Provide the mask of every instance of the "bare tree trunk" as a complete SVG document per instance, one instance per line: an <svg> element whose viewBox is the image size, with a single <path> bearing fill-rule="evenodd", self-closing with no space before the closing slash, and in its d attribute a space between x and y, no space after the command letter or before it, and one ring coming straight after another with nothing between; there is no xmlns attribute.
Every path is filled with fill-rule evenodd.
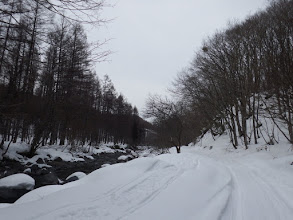
<svg viewBox="0 0 293 220"><path fill-rule="evenodd" d="M10 30L11 26L10 23L11 25L12 16L10 16L9 20L9 24L7 28L6 34L4 42L3 49L0 60L0 72L1 74L3 62L4 60L5 52L7 48L7 46L9 35Z"/></svg>
<svg viewBox="0 0 293 220"><path fill-rule="evenodd" d="M256 122L257 124L256 115L256 107L255 109L256 105L255 107L256 103L256 99L255 95L257 94L253 94L253 104L252 108L253 124L253 129L254 139L254 143L256 144L258 143L257 138L257 127Z"/></svg>
<svg viewBox="0 0 293 220"><path fill-rule="evenodd" d="M7 153L9 149L12 142L12 138L7 146L6 150L5 151L4 153L3 151L2 158L7 154ZM4 143L3 142L3 144L4 144Z"/></svg>
<svg viewBox="0 0 293 220"><path fill-rule="evenodd" d="M25 73L23 85L23 91L28 94L32 93L33 86L31 81L33 76L31 76L32 72L31 74L32 69L31 69L33 62L35 47L36 42L37 26L38 19L39 13L39 3L40 2L36 1L36 5L34 17L32 33L30 42L29 51L27 59L28 59Z"/></svg>
<svg viewBox="0 0 293 220"><path fill-rule="evenodd" d="M290 108L288 111L288 128L290 140L290 143L293 144L293 127L292 114Z"/></svg>
<svg viewBox="0 0 293 220"><path fill-rule="evenodd" d="M233 111L233 109L231 106L230 112L231 110L230 114L230 118L232 126L231 126L234 142L234 144L233 145L235 149L237 149L238 143L237 133L236 128L235 119Z"/></svg>
<svg viewBox="0 0 293 220"><path fill-rule="evenodd" d="M224 119L226 123L227 127L228 126L230 137L231 142L234 148L237 149L238 143L237 136L235 128L233 130L233 127L231 125L229 121L229 118L228 120L225 116ZM237 146L236 144L237 142Z"/></svg>
<svg viewBox="0 0 293 220"><path fill-rule="evenodd" d="M241 137L243 136L243 132L239 117L239 109L238 102L235 106L235 111L236 121L238 130L238 134L240 138Z"/></svg>
<svg viewBox="0 0 293 220"><path fill-rule="evenodd" d="M242 103L241 110L241 119L242 125L243 137L245 148L246 149L248 149L247 131L247 116L246 105L246 101L244 99L246 98L243 98L242 102L241 105Z"/></svg>

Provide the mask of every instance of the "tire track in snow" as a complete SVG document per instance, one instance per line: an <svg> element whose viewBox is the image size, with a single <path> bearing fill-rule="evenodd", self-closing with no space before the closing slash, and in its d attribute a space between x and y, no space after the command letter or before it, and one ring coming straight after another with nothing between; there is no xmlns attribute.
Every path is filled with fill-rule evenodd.
<svg viewBox="0 0 293 220"><path fill-rule="evenodd" d="M162 161L158 161L152 166L143 173L143 174L121 186L117 187L98 197L89 201L63 207L57 210L53 210L49 213L38 217L46 218L49 219L53 217L55 219L81 219L86 217L86 219L99 219L103 220L110 219L122 219L136 210L142 207L154 199L157 195L182 174L182 170L175 166Z"/></svg>
<svg viewBox="0 0 293 220"><path fill-rule="evenodd" d="M110 196L118 192L122 189L126 187L139 179L143 178L145 175L145 173L147 173L155 169L156 169L156 167L160 162L161 161L157 160L141 174L138 176L137 176L124 184L120 185L117 186L109 190L101 195L96 196L89 200L80 202L71 203L66 205L60 206L56 209L51 209L49 212L47 211L43 213L39 213L39 214L28 219L29 220L31 220L43 218L56 212L63 211L61 210L77 207L77 208L85 204L89 204L105 199ZM67 215L72 217L73 215L71 214ZM62 216L65 217L66 217L66 215Z"/></svg>
<svg viewBox="0 0 293 220"><path fill-rule="evenodd" d="M230 167L225 166L228 170L230 174L231 178L231 183L230 181L231 187L231 192L228 200L226 204L225 208L221 214L222 215L218 218L220 219L223 219L242 220L243 213L241 212L243 211L242 204L242 193L241 189L237 189L238 183L237 179L234 173ZM235 204L239 204L236 206L235 208ZM235 195L236 193L236 197Z"/></svg>
<svg viewBox="0 0 293 220"><path fill-rule="evenodd" d="M192 220L196 219L203 220L211 220L218 219L225 208L231 191L231 177L228 171L222 168L222 164L216 163L206 158L199 157L193 154L189 158L188 155L184 155L184 158L179 156L172 159L171 163L175 164L182 169L182 173L163 190L148 203L123 218L124 219L135 220L139 219L143 220L158 219L178 220L181 219ZM198 161L197 166L192 165L196 158ZM185 158L185 161L179 160Z"/></svg>
<svg viewBox="0 0 293 220"><path fill-rule="evenodd" d="M134 212L146 205L154 199L165 189L185 173L186 170L194 169L198 169L200 165L200 161L194 158L194 155L188 155L190 156L185 155L186 158L182 159L178 158L171 161L169 160L165 161L163 156L160 161L169 164L166 168L171 168L171 173L169 170L168 172L164 171L164 175L162 177L162 172L154 172L155 178L151 177L148 177L138 183L134 185L135 186L126 192L133 191L132 193L137 197L137 192L135 188L144 190L150 185L157 183L160 185L152 188L149 195L142 196L141 201L136 204L125 210L121 216L116 219L125 219ZM120 194L119 196L125 199L125 194L124 196Z"/></svg>
<svg viewBox="0 0 293 220"><path fill-rule="evenodd" d="M271 195L271 199L272 197L275 198L271 201L278 201L278 204L282 205L283 209L291 210L291 215L289 216L293 216L293 209L285 200L279 193L276 189L270 182L269 180L265 180L263 177L262 178L258 171L252 167L242 164L244 166L251 171L251 176L255 178L259 184L260 185L262 186L266 189L267 195Z"/></svg>
<svg viewBox="0 0 293 220"><path fill-rule="evenodd" d="M122 216L116 219L124 219L131 214L137 210L141 208L150 202L157 196L165 189L177 179L183 174L183 172L179 170L176 173L176 175L172 176L162 185L151 192L152 193L148 195L143 197L141 201L134 206L133 206L126 210ZM144 185L140 185L141 186L139 187L143 186ZM136 186L140 186L138 185L136 185ZM148 180L149 182L149 179Z"/></svg>
<svg viewBox="0 0 293 220"><path fill-rule="evenodd" d="M155 171L143 175L143 176L110 194L99 204L94 204L96 205L82 210L74 217L76 218L83 217L85 212L86 213L90 214L92 210L101 209L107 210L110 206L114 210L108 210L111 212L108 216L104 214L98 218L93 211L92 219L121 219L144 205L149 202L180 175L179 171L174 167L167 167L163 176L159 173Z"/></svg>
<svg viewBox="0 0 293 220"><path fill-rule="evenodd" d="M231 197L229 202L229 206L221 219L232 219L230 220L238 219L273 220L291 220L293 215L292 208L284 200L279 194L274 187L270 184L268 180L262 179L256 171L257 169L240 163L234 160L231 160L232 164L231 163L226 165L229 169L231 171L233 188Z"/></svg>
<svg viewBox="0 0 293 220"><path fill-rule="evenodd" d="M215 187L212 191L212 193L206 193L206 199L208 200L203 201L204 207L198 210L199 214L195 216L195 219L208 219L212 220L217 219L221 219L224 214L228 208L230 203L231 193L232 195L233 180L228 168L221 163L215 162L216 161L207 160L205 157L203 168L206 172L214 173L215 176L221 176L220 182L219 179L214 182L209 183ZM203 175L200 176L204 177ZM204 190L206 189L201 189Z"/></svg>

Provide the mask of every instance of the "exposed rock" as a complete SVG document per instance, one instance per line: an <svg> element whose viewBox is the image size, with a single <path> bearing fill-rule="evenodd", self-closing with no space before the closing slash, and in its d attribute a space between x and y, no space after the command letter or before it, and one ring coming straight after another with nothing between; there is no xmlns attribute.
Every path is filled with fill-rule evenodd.
<svg viewBox="0 0 293 220"><path fill-rule="evenodd" d="M33 164L31 162L27 162L26 165L27 166L31 166Z"/></svg>
<svg viewBox="0 0 293 220"><path fill-rule="evenodd" d="M23 171L23 172L27 174L27 173L31 173L31 168L28 168Z"/></svg>
<svg viewBox="0 0 293 220"><path fill-rule="evenodd" d="M31 168L31 172L34 174L35 173L40 169L38 165L37 164L33 164L30 168Z"/></svg>
<svg viewBox="0 0 293 220"><path fill-rule="evenodd" d="M134 151L135 151L139 150L137 146L131 146L127 149L130 149Z"/></svg>
<svg viewBox="0 0 293 220"><path fill-rule="evenodd" d="M59 184L59 180L55 172L50 171L50 172L46 174L37 175L33 175L31 176L35 179L36 183L36 188L47 185L54 185Z"/></svg>
<svg viewBox="0 0 293 220"><path fill-rule="evenodd" d="M20 162L12 160L6 159L2 161L0 161L0 178L1 178L12 175L18 173L22 173L24 169L24 167Z"/></svg>
<svg viewBox="0 0 293 220"><path fill-rule="evenodd" d="M38 169L35 173L37 175L45 175L50 173L51 171L49 169L43 168L42 169Z"/></svg>
<svg viewBox="0 0 293 220"><path fill-rule="evenodd" d="M60 179L64 181L68 176L68 175L73 173L75 172L79 172L90 173L95 170L101 168L102 165L106 163L110 164L114 164L118 162L123 162L121 161L117 161L117 158L122 155L124 154L120 152L117 152L113 153L104 153L93 155L94 159L83 158L85 159L85 161L75 162L69 162L59 161L53 160L55 161L49 161L48 164L54 168L54 171Z"/></svg>
<svg viewBox="0 0 293 220"><path fill-rule="evenodd" d="M31 190L21 189L13 189L2 187L0 187L0 203L14 203L15 201L26 193L30 191Z"/></svg>
<svg viewBox="0 0 293 220"><path fill-rule="evenodd" d="M62 162L63 161L61 157L57 157L53 160L57 162Z"/></svg>
<svg viewBox="0 0 293 220"><path fill-rule="evenodd" d="M35 180L31 177L25 174L15 174L10 176L0 179L0 203L12 203L14 202L20 197L34 188L35 184Z"/></svg>
<svg viewBox="0 0 293 220"><path fill-rule="evenodd" d="M66 180L64 183L64 184L78 180L79 180L79 178L75 176L73 176L67 179Z"/></svg>
<svg viewBox="0 0 293 220"><path fill-rule="evenodd" d="M121 150L121 147L118 145L114 145L113 148L116 149Z"/></svg>
<svg viewBox="0 0 293 220"><path fill-rule="evenodd" d="M51 173L51 169L49 168L43 168L39 167L39 166L38 164L34 164L34 165L30 167L31 171L31 174L34 175L44 175L49 173L50 171Z"/></svg>
<svg viewBox="0 0 293 220"><path fill-rule="evenodd" d="M107 163L105 164L104 164L100 167L103 168L111 165Z"/></svg>
<svg viewBox="0 0 293 220"><path fill-rule="evenodd" d="M65 183L72 182L80 179L84 177L85 175L86 177L86 174L82 172L76 172L72 174L67 177Z"/></svg>
<svg viewBox="0 0 293 220"><path fill-rule="evenodd" d="M41 158L39 158L36 162L39 164L44 164L45 163L43 159Z"/></svg>

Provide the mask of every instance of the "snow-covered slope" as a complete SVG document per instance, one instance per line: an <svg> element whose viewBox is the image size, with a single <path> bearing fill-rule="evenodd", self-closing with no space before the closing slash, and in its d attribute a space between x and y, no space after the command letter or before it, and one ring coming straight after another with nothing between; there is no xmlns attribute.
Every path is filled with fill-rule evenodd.
<svg viewBox="0 0 293 220"><path fill-rule="evenodd" d="M144 220L162 220L195 219L204 220L225 219L274 220L278 219L291 220L293 215L293 166L289 164L293 161L293 153L289 144L285 144L267 147L263 146L250 146L249 150L239 149L234 151L229 144L228 138L223 136L214 141L207 135L201 144L193 146L183 147L181 154L176 154L174 149L170 149L171 153L150 158L139 158L123 164L112 165L98 170L77 181L61 186L40 188L29 193L11 206L0 208L0 219L30 219L77 219L110 220L115 219Z"/></svg>

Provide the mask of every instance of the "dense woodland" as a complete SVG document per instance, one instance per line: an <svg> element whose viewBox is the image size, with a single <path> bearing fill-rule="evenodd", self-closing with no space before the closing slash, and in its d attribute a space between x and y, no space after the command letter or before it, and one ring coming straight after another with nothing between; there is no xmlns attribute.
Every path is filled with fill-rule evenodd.
<svg viewBox="0 0 293 220"><path fill-rule="evenodd" d="M83 25L94 25L105 22L98 16L105 5L104 1L86 0L75 1L19 0L2 0L0 10L0 142L2 148L5 141L14 142L18 139L31 145L31 156L39 146L47 144L82 144L94 144L111 141L115 143L122 142L136 145L145 139L145 123L138 115L137 109L132 107L122 95L118 95L109 76L99 79L93 69L93 63L105 60L110 51L101 51L101 43L88 43ZM261 136L265 139L260 130L261 125L260 116L270 118L281 133L287 138L288 142L293 144L293 0L273 0L266 9L248 17L245 21L232 23L226 30L219 31L204 41L201 50L197 51L191 63L179 74L171 89L173 100L155 95L150 97L146 104L145 116L153 118L154 130L148 133L148 141L158 146L176 146L179 153L181 145L189 143L209 130L216 135L227 131L235 148L243 144L247 149L250 143L257 143ZM277 142L271 130L271 136L265 140L270 144Z"/></svg>
<svg viewBox="0 0 293 220"><path fill-rule="evenodd" d="M20 140L29 144L31 148L29 155L33 155L38 147L46 144L95 145L104 142L138 144L144 138L144 122L138 115L137 109L127 102L124 96L116 92L113 84L107 75L99 79L93 69L93 64L104 60L110 51L100 51L101 43L87 43L87 38L83 25L96 25L104 21L99 18L98 13L104 6L104 2L91 0L69 1L25 0L3 0L0 4L0 143L2 148L5 141L14 142Z"/></svg>
<svg viewBox="0 0 293 220"><path fill-rule="evenodd" d="M199 136L210 130L214 135L228 132L232 143L235 148L241 145L248 148L249 144L257 143L261 136L260 129L262 125L259 119L261 115L271 119L275 126L286 138L293 145L293 0L275 0L264 10L249 17L244 21L231 24L228 29L218 32L211 37L205 40L200 51L197 51L190 65L179 74L171 89L174 100L170 100L157 96L150 97L147 103L146 116L153 117L158 133L157 143L163 146L176 145L180 153L180 145L189 143ZM273 131L268 131L272 135L265 140L269 145L277 141L273 135Z"/></svg>

